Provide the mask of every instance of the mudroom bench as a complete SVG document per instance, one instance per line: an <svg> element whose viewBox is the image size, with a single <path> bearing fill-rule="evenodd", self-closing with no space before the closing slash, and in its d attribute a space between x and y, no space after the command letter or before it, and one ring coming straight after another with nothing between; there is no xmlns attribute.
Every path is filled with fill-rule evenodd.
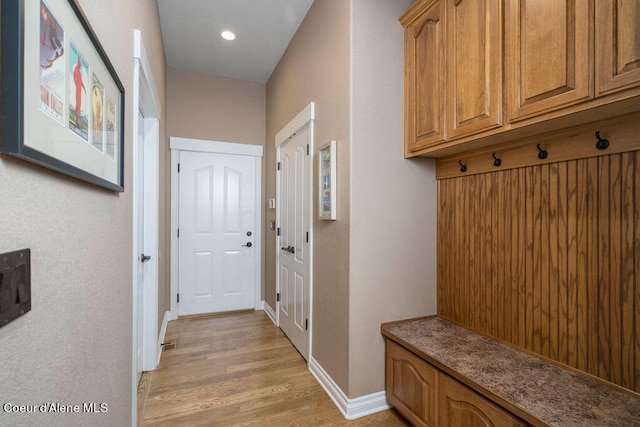
<svg viewBox="0 0 640 427"><path fill-rule="evenodd" d="M471 425L522 426L640 426L640 395L519 350L489 337L476 333L436 316L382 324L381 331L386 343L386 399L415 426L467 426Z"/></svg>

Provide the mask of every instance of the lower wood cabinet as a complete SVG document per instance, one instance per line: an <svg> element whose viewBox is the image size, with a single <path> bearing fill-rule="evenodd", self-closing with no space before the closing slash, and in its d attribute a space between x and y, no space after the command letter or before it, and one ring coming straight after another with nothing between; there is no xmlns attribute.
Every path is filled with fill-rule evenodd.
<svg viewBox="0 0 640 427"><path fill-rule="evenodd" d="M527 426L528 424L459 382L393 341L386 339L386 394L388 402L409 421L415 426L466 427L480 427L489 426L502 427Z"/></svg>
<svg viewBox="0 0 640 427"><path fill-rule="evenodd" d="M447 375L439 373L439 391L438 412L439 426L444 427L462 426L469 427L514 426L524 426L528 425L511 414Z"/></svg>
<svg viewBox="0 0 640 427"><path fill-rule="evenodd" d="M436 426L436 414L438 370L428 363L390 340L386 340L386 393L387 401L393 405L401 414L415 426Z"/></svg>

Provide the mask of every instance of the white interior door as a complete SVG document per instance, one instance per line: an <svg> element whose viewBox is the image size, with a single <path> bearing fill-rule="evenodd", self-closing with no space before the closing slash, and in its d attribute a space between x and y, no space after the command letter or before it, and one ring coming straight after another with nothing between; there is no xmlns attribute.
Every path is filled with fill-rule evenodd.
<svg viewBox="0 0 640 427"><path fill-rule="evenodd" d="M135 290L135 364L138 377L142 371L149 371L156 368L158 360L158 268L159 264L158 237L158 143L159 133L158 120L154 118L147 118L142 110L138 110L136 151L135 160L135 210L135 267L136 271Z"/></svg>
<svg viewBox="0 0 640 427"><path fill-rule="evenodd" d="M134 52L132 91L134 108L131 114L134 135L133 210L133 279L134 285L132 291L133 306L132 329L132 402L131 409L132 425L136 425L137 413L137 387L141 371L149 371L155 369L159 360L160 340L158 330L158 278L160 255L158 238L159 226L159 165L160 111L152 73L140 31L133 30ZM142 263L142 253L146 257Z"/></svg>
<svg viewBox="0 0 640 427"><path fill-rule="evenodd" d="M253 156L181 151L179 159L179 244L179 274L178 315L187 315L220 312L254 308L255 283L256 275L255 251L259 251L256 218L256 162Z"/></svg>
<svg viewBox="0 0 640 427"><path fill-rule="evenodd" d="M136 178L136 196L137 214L136 218L137 226L137 248L144 250L145 237L144 220L144 198L145 196L144 187L144 115L139 111L138 116L138 133L136 167L136 171L138 174ZM143 330L144 320L143 315L144 311L143 306L144 299L145 273L147 269L148 262L142 262L138 253L136 265L137 272L136 289L136 372L139 380L143 367Z"/></svg>
<svg viewBox="0 0 640 427"><path fill-rule="evenodd" d="M310 290L310 250L309 237L311 229L310 201L311 197L311 158L308 154L311 133L308 126L304 130L297 132L286 144L279 146L280 175L279 180L279 209L280 221L279 258L278 256L280 302L279 307L279 325L305 359L308 359L309 352Z"/></svg>

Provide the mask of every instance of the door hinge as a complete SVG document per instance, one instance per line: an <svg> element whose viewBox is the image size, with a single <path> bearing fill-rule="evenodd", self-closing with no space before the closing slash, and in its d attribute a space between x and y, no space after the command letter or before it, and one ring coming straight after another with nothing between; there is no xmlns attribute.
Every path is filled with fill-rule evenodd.
<svg viewBox="0 0 640 427"><path fill-rule="evenodd" d="M306 232L306 243L310 242L309 241L309 232Z"/></svg>
<svg viewBox="0 0 640 427"><path fill-rule="evenodd" d="M277 162L277 169L278 171L281 170L281 162Z"/></svg>
<svg viewBox="0 0 640 427"><path fill-rule="evenodd" d="M177 168L177 172L180 173L180 163L178 163Z"/></svg>
<svg viewBox="0 0 640 427"><path fill-rule="evenodd" d="M305 319L305 330L308 331L308 319Z"/></svg>
<svg viewBox="0 0 640 427"><path fill-rule="evenodd" d="M179 303L179 298L180 300L179 296L180 296L178 292L177 297L177 303Z"/></svg>
<svg viewBox="0 0 640 427"><path fill-rule="evenodd" d="M308 156L310 153L310 145L308 144L306 146L306 150Z"/></svg>
<svg viewBox="0 0 640 427"><path fill-rule="evenodd" d="M177 236L179 239L180 235L180 230L178 227L177 232Z"/></svg>
<svg viewBox="0 0 640 427"><path fill-rule="evenodd" d="M279 302L280 300L280 293L277 293L276 296L276 302Z"/></svg>
<svg viewBox="0 0 640 427"><path fill-rule="evenodd" d="M280 236L280 227L278 227L277 230L277 236Z"/></svg>

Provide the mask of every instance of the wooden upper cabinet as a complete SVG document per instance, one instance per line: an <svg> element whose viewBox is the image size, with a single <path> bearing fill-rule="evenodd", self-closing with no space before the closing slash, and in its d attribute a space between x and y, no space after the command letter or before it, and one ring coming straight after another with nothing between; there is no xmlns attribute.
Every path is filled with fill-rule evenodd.
<svg viewBox="0 0 640 427"><path fill-rule="evenodd" d="M405 30L405 156L429 155L436 157L449 155L479 148L486 142L492 144L587 123L597 118L610 118L640 110L640 69L640 0L417 0L399 19Z"/></svg>
<svg viewBox="0 0 640 427"><path fill-rule="evenodd" d="M619 90L640 85L640 0L596 0L595 17L596 59L596 95L598 96Z"/></svg>
<svg viewBox="0 0 640 427"><path fill-rule="evenodd" d="M527 424L455 380L443 374L440 374L439 381L439 426L444 427L491 427L498 426L505 427L509 426L518 427L525 427Z"/></svg>
<svg viewBox="0 0 640 427"><path fill-rule="evenodd" d="M510 122L552 111L591 98L593 93L592 25L591 0L506 0L506 36L508 103Z"/></svg>
<svg viewBox="0 0 640 427"><path fill-rule="evenodd" d="M448 138L457 137L497 127L502 124L502 71L503 70L501 0L480 1L476 0L448 0L447 5L447 48L448 104L447 110Z"/></svg>
<svg viewBox="0 0 640 427"><path fill-rule="evenodd" d="M413 151L436 144L445 140L445 84L446 80L444 48L445 26L444 20L445 8L444 0L433 2L421 2L419 13L407 13L400 19L405 29L405 137L406 151Z"/></svg>

